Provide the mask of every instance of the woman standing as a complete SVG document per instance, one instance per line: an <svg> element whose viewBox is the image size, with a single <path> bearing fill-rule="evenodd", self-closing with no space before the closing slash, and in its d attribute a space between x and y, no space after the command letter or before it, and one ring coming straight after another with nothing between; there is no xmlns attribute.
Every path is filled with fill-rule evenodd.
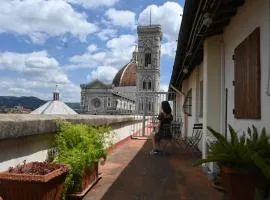
<svg viewBox="0 0 270 200"><path fill-rule="evenodd" d="M157 155L161 153L162 153L160 149L160 144L161 140L170 140L172 139L171 128L171 121L173 120L172 111L172 110L168 101L163 101L161 104L160 112L158 116L159 124L158 131L156 132L152 138L153 146L153 150L149 153L152 155Z"/></svg>

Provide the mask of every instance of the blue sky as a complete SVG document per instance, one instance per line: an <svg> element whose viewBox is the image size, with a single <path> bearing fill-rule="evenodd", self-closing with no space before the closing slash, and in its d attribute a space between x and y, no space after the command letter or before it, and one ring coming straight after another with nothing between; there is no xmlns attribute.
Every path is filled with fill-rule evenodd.
<svg viewBox="0 0 270 200"><path fill-rule="evenodd" d="M97 78L105 82L110 83L117 71L130 60L137 41L136 26L149 23L149 11L151 7L152 23L161 24L163 32L161 67L161 87L166 88L169 82L176 49L176 42L181 22L181 14L183 10L184 1L140 0L133 1L129 0L1 0L0 10L0 96L35 96L46 100L51 99L51 95L56 83L60 84L61 97L64 101L73 102L80 102L80 84L87 83Z"/></svg>

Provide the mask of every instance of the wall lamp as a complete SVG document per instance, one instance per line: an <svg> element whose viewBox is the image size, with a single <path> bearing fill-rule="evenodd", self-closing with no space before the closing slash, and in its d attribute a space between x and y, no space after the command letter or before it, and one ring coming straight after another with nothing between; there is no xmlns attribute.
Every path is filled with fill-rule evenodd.
<svg viewBox="0 0 270 200"><path fill-rule="evenodd" d="M203 25L205 25L208 29L210 27L213 22L212 18L211 18L209 13L205 13L203 17L204 18L203 21Z"/></svg>

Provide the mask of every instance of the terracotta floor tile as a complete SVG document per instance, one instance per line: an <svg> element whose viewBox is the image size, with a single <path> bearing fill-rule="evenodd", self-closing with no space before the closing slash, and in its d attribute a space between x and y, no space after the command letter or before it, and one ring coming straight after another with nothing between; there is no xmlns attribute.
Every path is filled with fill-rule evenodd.
<svg viewBox="0 0 270 200"><path fill-rule="evenodd" d="M221 200L221 194L212 188L206 176L199 167L192 167L193 163L199 158L199 155L184 153L182 149L178 147L174 148L171 156L150 156L149 152L151 149L151 141L139 140L130 140L116 149L109 157L105 165L101 166L102 178L84 198L84 200Z"/></svg>

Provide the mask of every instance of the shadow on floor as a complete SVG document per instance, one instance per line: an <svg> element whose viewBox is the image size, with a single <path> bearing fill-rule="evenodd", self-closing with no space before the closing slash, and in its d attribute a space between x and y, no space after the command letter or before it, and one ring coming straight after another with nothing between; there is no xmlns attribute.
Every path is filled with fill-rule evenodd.
<svg viewBox="0 0 270 200"><path fill-rule="evenodd" d="M180 147L174 149L171 156L150 156L149 152L151 149L151 142L147 140L135 156L108 189L101 199L104 200L177 200L220 200L220 194L210 187L210 184L206 176L199 167L193 167L194 162L201 156L188 153L183 153L183 151ZM125 147L121 150L123 154L119 153L113 162L117 163L121 162L121 156L125 156L125 148L133 148L131 147ZM126 149L128 151L132 149Z"/></svg>

